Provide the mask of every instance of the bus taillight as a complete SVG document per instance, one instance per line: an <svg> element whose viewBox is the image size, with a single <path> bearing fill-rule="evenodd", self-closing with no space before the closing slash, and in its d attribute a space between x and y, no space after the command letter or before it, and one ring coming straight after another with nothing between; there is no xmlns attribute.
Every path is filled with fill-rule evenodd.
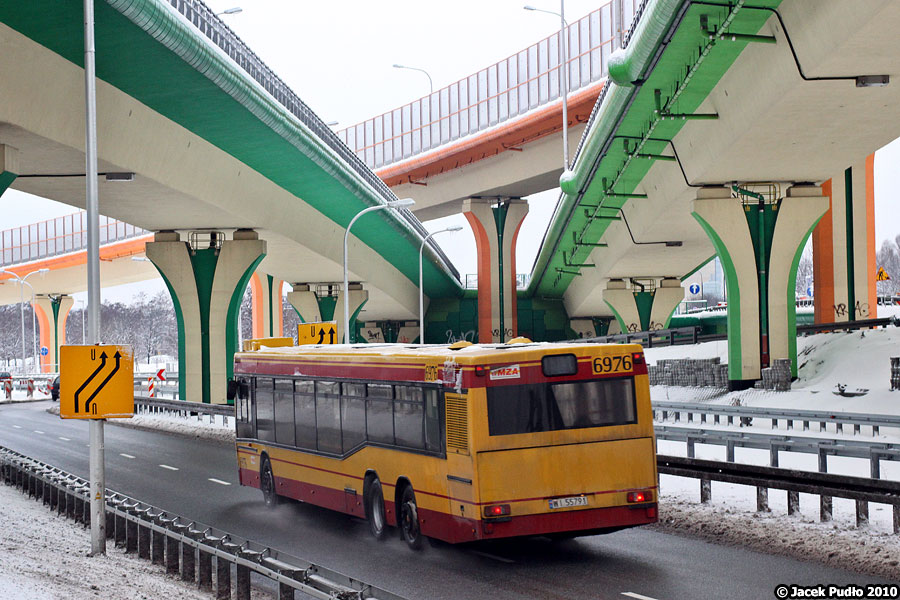
<svg viewBox="0 0 900 600"><path fill-rule="evenodd" d="M482 377L486 375L488 371L487 367L483 365L476 365L474 368L474 372L476 376Z"/></svg>
<svg viewBox="0 0 900 600"><path fill-rule="evenodd" d="M628 503L639 503L652 501L653 497L652 491L648 490L646 491L628 492L626 498Z"/></svg>
<svg viewBox="0 0 900 600"><path fill-rule="evenodd" d="M642 352L635 352L637 353L633 353L633 363L636 364L644 364L644 356Z"/></svg>
<svg viewBox="0 0 900 600"><path fill-rule="evenodd" d="M493 518L506 516L510 515L511 511L509 504L503 504L499 505L492 505L484 507L484 516L487 518Z"/></svg>

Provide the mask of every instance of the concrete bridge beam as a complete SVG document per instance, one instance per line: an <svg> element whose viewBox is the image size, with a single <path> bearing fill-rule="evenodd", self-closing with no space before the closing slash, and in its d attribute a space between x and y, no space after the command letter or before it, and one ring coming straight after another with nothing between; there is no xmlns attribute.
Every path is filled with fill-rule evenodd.
<svg viewBox="0 0 900 600"><path fill-rule="evenodd" d="M503 342L517 336L518 326L517 312L515 251L517 237L521 224L528 212L528 203L520 199L470 198L463 202L463 213L472 228L476 241L478 280L478 327L480 343Z"/></svg>
<svg viewBox="0 0 900 600"><path fill-rule="evenodd" d="M68 314L74 303L74 299L67 295L48 294L36 296L33 307L39 327L41 347L48 347L48 355L40 357L40 373L51 373L59 370L59 346L66 344L66 325Z"/></svg>
<svg viewBox="0 0 900 600"><path fill-rule="evenodd" d="M628 289L623 279L610 279L603 293L603 299L613 312L622 332L633 332L666 329L675 310L684 297L684 292L679 280L675 278L662 277L652 290L643 290L636 287Z"/></svg>
<svg viewBox="0 0 900 600"><path fill-rule="evenodd" d="M722 263L727 285L727 318L729 379L733 388L746 387L759 378L761 369L776 359L790 358L793 376L797 370L795 285L797 267L805 244L817 222L827 209L828 200L817 185L802 185L789 188L785 197L779 198L744 194L743 199L734 197L731 190L725 187L710 187L699 189L692 205L692 214L707 234Z"/></svg>
<svg viewBox="0 0 900 600"><path fill-rule="evenodd" d="M282 292L283 280L282 280L256 270L250 279L252 318L252 338L279 337L283 336L283 315Z"/></svg>
<svg viewBox="0 0 900 600"><path fill-rule="evenodd" d="M179 234L172 232L157 232L154 241L146 244L146 255L157 268L171 294L176 314L179 336L179 397L188 401L221 404L226 403L226 382L233 374L233 357L238 345L238 320L240 304L249 279L266 253L266 245L253 230L237 230L231 240L223 240L221 232L206 233L202 244L199 236L190 243L181 241Z"/></svg>

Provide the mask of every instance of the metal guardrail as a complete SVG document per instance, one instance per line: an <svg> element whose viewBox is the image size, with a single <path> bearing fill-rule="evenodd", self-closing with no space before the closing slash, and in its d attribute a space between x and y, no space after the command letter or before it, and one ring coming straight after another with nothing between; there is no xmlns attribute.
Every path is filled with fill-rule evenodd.
<svg viewBox="0 0 900 600"><path fill-rule="evenodd" d="M201 0L168 0L169 4L197 28L206 37L226 54L253 79L259 83L271 96L289 111L342 159L369 185L386 201L397 200L396 196L387 186L303 101ZM395 210L408 225L424 239L430 234L408 208ZM459 273L435 240L431 238L427 243L431 249L442 261L454 276L459 280Z"/></svg>
<svg viewBox="0 0 900 600"><path fill-rule="evenodd" d="M880 478L880 460L900 461L900 444L829 438L825 439L812 436L794 436L702 429L656 425L654 429L658 440L686 442L688 458L695 458L695 444L702 444L726 446L726 461L730 463L734 462L734 451L736 447L770 450L770 466L779 467L779 452L786 451L813 454L818 456L818 470L822 473L827 473L828 456L836 456L869 459L871 478L876 479Z"/></svg>
<svg viewBox="0 0 900 600"><path fill-rule="evenodd" d="M229 425L229 419L235 418L235 409L233 405L210 404L177 400L171 400L160 398L152 398L147 396L135 395L134 400L135 414L142 415L159 415L176 416L186 418L207 416L211 418L218 416L222 417L225 425Z"/></svg>
<svg viewBox="0 0 900 600"><path fill-rule="evenodd" d="M261 544L167 511L107 489L106 500L106 535L126 551L165 567L166 573L199 585L201 589L213 591L213 569L215 569L215 593L217 598L232 598L232 572L235 573L235 597L239 600L249 600L251 596L250 575L256 573L277 582L280 600L293 599L295 590L322 600L361 600L365 599L404 600L401 596ZM90 521L89 481L0 446L0 480L21 490L58 513L88 526Z"/></svg>
<svg viewBox="0 0 900 600"><path fill-rule="evenodd" d="M757 487L757 511L768 511L768 488L780 489L788 492L788 514L793 514L799 510L799 493L820 495L820 519L826 522L832 520L832 497L851 499L856 502L856 520L858 528L868 524L868 501L893 505L893 533L900 534L900 482L759 466L663 455L658 455L657 461L659 474L701 479L701 503L708 503L711 499L711 480Z"/></svg>
<svg viewBox="0 0 900 600"><path fill-rule="evenodd" d="M889 427L900 428L900 416L864 413L817 411L761 407L727 406L667 401L654 401L653 406L655 421L668 421L670 414L675 422L681 421L684 414L687 423L694 423L694 415L699 415L701 424L707 423L707 417L711 416L714 424L720 424L724 417L727 425L733 425L735 420L759 418L770 420L772 429L777 429L780 421L784 421L786 429L792 430L795 422L801 422L803 431L809 431L811 423L818 423L820 432L827 431L827 424L834 424L836 433L842 433L844 425L852 426L854 435L861 433L863 426L871 427L873 437L879 435L881 427Z"/></svg>

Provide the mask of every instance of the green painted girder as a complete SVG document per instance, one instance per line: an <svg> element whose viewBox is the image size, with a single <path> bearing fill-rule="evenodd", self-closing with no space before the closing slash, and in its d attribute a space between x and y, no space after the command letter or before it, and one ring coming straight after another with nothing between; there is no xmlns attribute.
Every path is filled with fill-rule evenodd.
<svg viewBox="0 0 900 600"><path fill-rule="evenodd" d="M361 209L381 203L381 197L311 131L271 97L259 91L259 85L235 63L222 57L203 34L184 20L178 18L164 0L111 0L95 2L96 76L240 160L344 228ZM30 0L23 2L0 2L0 21L71 62L83 68L83 2L79 0ZM421 239L392 211L378 211L378 215L369 215L366 226L353 231L358 238L379 253L415 284L418 280L418 249ZM424 272L424 287L429 296L458 297L463 291L457 279L429 250Z"/></svg>
<svg viewBox="0 0 900 600"><path fill-rule="evenodd" d="M753 6L745 6L743 1L691 3L686 0L658 0L650 4L636 27L628 48L611 56L609 64L611 77L599 99L598 112L584 138L582 148L572 168L561 176L562 195L535 263L527 294L545 297L561 297L577 274L569 265L585 261L594 248L587 245L579 247L572 254L566 241L575 238L585 243L600 242L611 221L593 216L602 215L604 208L622 208L641 199L623 198L621 194L634 193L657 160L671 161L669 143L690 119L670 118L674 115L693 115L748 44L758 41L754 37L773 14L758 7L776 8L782 0L754 0ZM711 39L707 31L709 27L747 35ZM654 55L671 32L671 37L650 72L646 72ZM715 128L715 120L697 126Z"/></svg>

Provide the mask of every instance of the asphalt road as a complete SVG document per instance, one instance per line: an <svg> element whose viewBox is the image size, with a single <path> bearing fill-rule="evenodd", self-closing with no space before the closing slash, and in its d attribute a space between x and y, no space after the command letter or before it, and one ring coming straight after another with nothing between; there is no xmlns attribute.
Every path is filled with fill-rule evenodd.
<svg viewBox="0 0 900 600"><path fill-rule="evenodd" d="M770 599L777 584L874 583L887 582L815 564L710 543L640 528L565 542L551 542L542 538L457 546L438 544L413 553L397 536L380 543L371 537L366 522L312 506L292 502L266 511L259 490L238 486L234 446L168 434L143 431L110 425L105 428L107 486L161 508L255 540L413 599L585 599L624 600ZM88 476L88 423L62 419L46 412L49 402L0 405L0 444L81 476Z"/></svg>

